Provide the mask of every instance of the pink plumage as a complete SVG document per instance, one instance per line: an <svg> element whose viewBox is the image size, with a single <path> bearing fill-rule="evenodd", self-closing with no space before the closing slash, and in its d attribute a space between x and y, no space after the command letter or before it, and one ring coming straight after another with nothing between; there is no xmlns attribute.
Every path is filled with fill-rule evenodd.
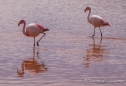
<svg viewBox="0 0 126 86"><path fill-rule="evenodd" d="M102 33L100 27L105 26L109 26L111 25L107 22L101 17L97 15L94 15L90 16L91 12L91 8L89 7L88 7L83 11L87 12L85 11L89 10L89 13L87 17L88 22L94 26L94 33L92 37L95 35L95 28L98 27L99 27L101 33L101 37L102 37Z"/></svg>
<svg viewBox="0 0 126 86"><path fill-rule="evenodd" d="M32 23L26 26L26 24L25 20L21 20L18 24L19 27L20 24L24 24L22 31L25 36L34 37L34 47L35 45L35 37L37 37L40 33L44 34L39 40L37 43L37 46L39 46L39 42L46 34L43 32L48 31L50 30L46 28L45 28L41 25L40 24Z"/></svg>
<svg viewBox="0 0 126 86"><path fill-rule="evenodd" d="M44 28L42 25L38 24L35 25L37 26L41 29L43 30Z"/></svg>

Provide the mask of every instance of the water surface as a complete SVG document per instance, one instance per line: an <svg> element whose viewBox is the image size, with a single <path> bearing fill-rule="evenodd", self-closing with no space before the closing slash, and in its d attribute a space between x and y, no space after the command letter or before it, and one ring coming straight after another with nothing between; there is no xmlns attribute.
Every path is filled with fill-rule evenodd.
<svg viewBox="0 0 126 86"><path fill-rule="evenodd" d="M90 83L86 84L84 80L106 80L110 81L119 80L126 80L126 60L126 24L125 26L126 20L126 1L124 0L108 0L64 0L36 0L38 1L32 0L20 0L22 1L14 0L7 1L5 0L0 0L0 6L1 10L0 11L0 67L0 85L3 86L38 86L42 85L47 86L84 86L88 85L99 86L116 86L113 83L105 84ZM51 29L46 35L40 42L40 46L38 47L36 46L34 52L33 45L33 38L25 37L22 32L22 26L18 27L18 23L21 19L25 19L27 24L33 22L41 24ZM111 27L102 27L103 37L101 40L99 29L96 29L96 36L93 38L90 37L93 35L93 26L87 22L87 18L88 12L85 13L84 10L89 5L92 9L92 14L97 14L103 18L110 23ZM121 86L125 86L125 83L118 83L117 85ZM36 38L37 41L41 36L41 35Z"/></svg>

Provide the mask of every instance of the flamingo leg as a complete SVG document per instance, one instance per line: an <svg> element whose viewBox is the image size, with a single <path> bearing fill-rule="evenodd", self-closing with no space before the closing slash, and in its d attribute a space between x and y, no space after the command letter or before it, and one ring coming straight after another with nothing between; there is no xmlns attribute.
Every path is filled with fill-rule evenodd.
<svg viewBox="0 0 126 86"><path fill-rule="evenodd" d="M91 36L94 37L95 33L95 26L94 29L94 34Z"/></svg>
<svg viewBox="0 0 126 86"><path fill-rule="evenodd" d="M35 36L34 38L34 48L35 46Z"/></svg>
<svg viewBox="0 0 126 86"><path fill-rule="evenodd" d="M99 27L101 35L102 38L102 33L100 27Z"/></svg>
<svg viewBox="0 0 126 86"><path fill-rule="evenodd" d="M35 55L35 45L33 48L33 58Z"/></svg>
<svg viewBox="0 0 126 86"><path fill-rule="evenodd" d="M38 47L39 45L39 41L47 34L43 33L44 35L38 40L37 45Z"/></svg>

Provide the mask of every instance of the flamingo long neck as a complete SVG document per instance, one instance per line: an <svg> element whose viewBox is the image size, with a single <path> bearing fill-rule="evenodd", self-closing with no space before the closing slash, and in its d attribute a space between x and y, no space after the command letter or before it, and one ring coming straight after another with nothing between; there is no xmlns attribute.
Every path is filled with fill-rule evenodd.
<svg viewBox="0 0 126 86"><path fill-rule="evenodd" d="M91 23L89 18L91 13L91 9L90 8L89 13L87 19L89 23Z"/></svg>
<svg viewBox="0 0 126 86"><path fill-rule="evenodd" d="M29 36L27 32L25 26L26 28L26 22L24 20L24 25L22 31L25 36Z"/></svg>

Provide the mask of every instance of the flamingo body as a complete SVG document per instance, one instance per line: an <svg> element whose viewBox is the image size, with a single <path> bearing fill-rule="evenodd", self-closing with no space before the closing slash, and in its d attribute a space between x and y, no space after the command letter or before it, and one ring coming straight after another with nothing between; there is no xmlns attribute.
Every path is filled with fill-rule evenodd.
<svg viewBox="0 0 126 86"><path fill-rule="evenodd" d="M95 28L98 27L99 27L101 33L101 37L102 37L102 33L100 27L105 26L109 26L111 25L107 22L101 17L97 15L94 15L90 16L91 12L91 8L89 7L88 7L83 11L87 12L85 11L89 10L89 13L87 18L88 22L94 26L94 33L92 37L95 35Z"/></svg>
<svg viewBox="0 0 126 86"><path fill-rule="evenodd" d="M90 23L95 27L99 27L103 26L103 21L102 23L103 18L99 16L95 15L92 15L90 18Z"/></svg>
<svg viewBox="0 0 126 86"><path fill-rule="evenodd" d="M27 26L26 27L26 31L28 34L28 36L32 37L36 37L37 36L41 33L43 32L43 27L42 29L38 27L35 23L32 23Z"/></svg>
<svg viewBox="0 0 126 86"><path fill-rule="evenodd" d="M25 20L22 20L18 23L18 27L20 24L24 24L22 31L25 36L34 37L34 46L35 46L35 37L37 37L41 33L45 34L39 39L39 41L37 42L37 45L39 46L38 42L47 34L44 33L45 31L49 31L49 29L45 28L42 25L39 24L36 24L36 23L32 23L26 26L26 23ZM26 26L26 27L25 27Z"/></svg>

